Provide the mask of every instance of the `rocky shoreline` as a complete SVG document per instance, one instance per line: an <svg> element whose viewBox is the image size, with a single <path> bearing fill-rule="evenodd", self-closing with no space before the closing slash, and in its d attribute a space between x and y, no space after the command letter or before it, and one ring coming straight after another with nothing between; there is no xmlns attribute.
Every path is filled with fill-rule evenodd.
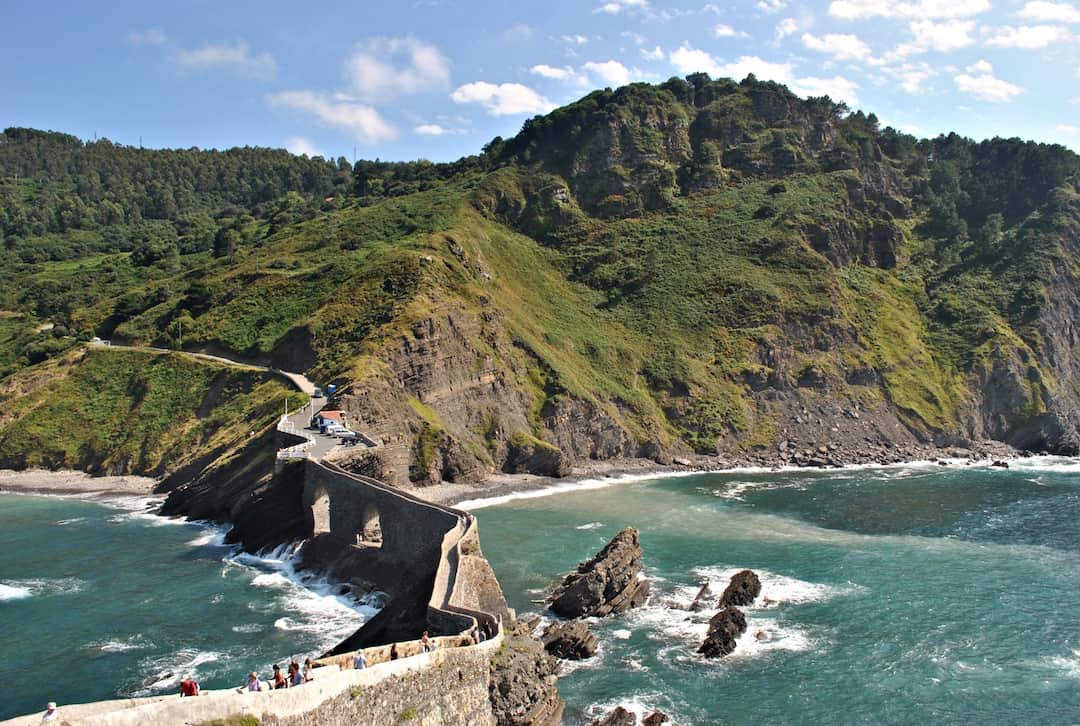
<svg viewBox="0 0 1080 726"><path fill-rule="evenodd" d="M823 470L848 467L899 466L929 462L945 465L971 465L977 463L1006 462L1035 455L996 441L985 441L962 446L942 447L912 444L885 445L866 442L862 445L829 441L810 445L791 439L769 448L745 454L723 456L689 455L673 458L670 463L659 463L650 459L624 458L581 462L564 478L525 474L497 474L476 484L442 482L438 484L409 490L433 502L454 506L464 503L549 490L554 493L594 480L667 476L697 473L717 473L741 471L812 469Z"/></svg>
<svg viewBox="0 0 1080 726"><path fill-rule="evenodd" d="M120 476L94 476L83 472L68 470L53 471L41 469L16 470L0 469L0 492L9 492L44 495L65 495L70 496L82 494L118 495L131 496L147 496L153 494L159 481L151 477L130 475Z"/></svg>

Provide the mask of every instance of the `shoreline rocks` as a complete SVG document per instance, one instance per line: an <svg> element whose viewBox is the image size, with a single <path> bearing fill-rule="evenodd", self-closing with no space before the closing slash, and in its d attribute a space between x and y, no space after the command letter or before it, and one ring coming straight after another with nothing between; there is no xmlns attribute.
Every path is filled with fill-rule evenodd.
<svg viewBox="0 0 1080 726"><path fill-rule="evenodd" d="M559 616L568 619L593 616L598 617L620 613L644 603L649 591L649 582L641 577L643 550L640 545L638 529L625 528L591 559L580 564L576 571L566 576L549 597L548 607Z"/></svg>
<svg viewBox="0 0 1080 726"><path fill-rule="evenodd" d="M546 627L540 639L548 653L562 659L573 660L579 660L589 658L595 655L599 646L599 642L597 638L581 620L558 621Z"/></svg>
<svg viewBox="0 0 1080 726"><path fill-rule="evenodd" d="M756 573L749 569L738 572L733 576L718 603L717 608L725 608L731 606L746 606L752 604L761 592L761 583Z"/></svg>
<svg viewBox="0 0 1080 726"><path fill-rule="evenodd" d="M708 632L704 641L697 651L707 658L714 658L726 656L735 651L737 637L746 632L747 626L745 615L738 608L730 607L720 611L710 619Z"/></svg>

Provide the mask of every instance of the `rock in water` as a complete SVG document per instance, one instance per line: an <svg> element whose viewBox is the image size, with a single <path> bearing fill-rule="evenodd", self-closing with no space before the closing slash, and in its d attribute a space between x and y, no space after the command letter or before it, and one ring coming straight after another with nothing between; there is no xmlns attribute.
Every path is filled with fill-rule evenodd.
<svg viewBox="0 0 1080 726"><path fill-rule="evenodd" d="M718 608L726 608L732 606L738 606L742 607L751 605L761 592L761 584L757 575L752 570L744 570L733 575L728 586L722 595L718 603Z"/></svg>
<svg viewBox="0 0 1080 726"><path fill-rule="evenodd" d="M648 581L640 578L643 552L639 542L639 532L633 528L626 528L618 533L595 557L579 566L576 572L570 573L554 591L550 598L550 609L563 618L594 616L601 617L644 604L649 588Z"/></svg>
<svg viewBox="0 0 1080 726"><path fill-rule="evenodd" d="M578 660L592 657L598 649L598 639L590 631L585 623L579 620L573 620L554 623L545 629L541 639L547 652L557 657L572 660Z"/></svg>
<svg viewBox="0 0 1080 726"><path fill-rule="evenodd" d="M667 715L660 711L655 711L642 720L642 726L660 726L661 724L668 723L669 719Z"/></svg>
<svg viewBox="0 0 1080 726"><path fill-rule="evenodd" d="M737 637L746 631L747 627L745 615L738 609L734 607L729 607L715 614L710 620L708 632L704 641L697 652L702 654L707 658L714 658L726 656L735 650Z"/></svg>
<svg viewBox="0 0 1080 726"><path fill-rule="evenodd" d="M590 726L637 726L637 719L634 714L621 706L619 706L602 718L591 721Z"/></svg>
<svg viewBox="0 0 1080 726"><path fill-rule="evenodd" d="M689 611L697 612L707 608L707 601L712 598L714 594L708 582L702 585L694 599L689 607Z"/></svg>

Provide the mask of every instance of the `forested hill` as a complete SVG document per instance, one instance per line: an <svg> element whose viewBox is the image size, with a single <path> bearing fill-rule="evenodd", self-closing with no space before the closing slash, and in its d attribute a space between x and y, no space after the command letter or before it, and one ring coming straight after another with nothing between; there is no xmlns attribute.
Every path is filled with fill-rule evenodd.
<svg viewBox="0 0 1080 726"><path fill-rule="evenodd" d="M0 304L0 375L7 375L8 403L18 407L19 378L93 333L133 342L223 352L354 384L342 402L377 435L404 444L381 452L369 470L393 480L478 479L497 469L563 473L576 459L642 455L663 460L682 451L744 457L840 445L851 459L874 459L884 448L916 442L963 445L987 437L1030 448L1075 452L1080 444L1080 364L1072 321L1080 311L1077 253L1080 243L1080 157L1061 147L1004 138L975 143L955 135L920 141L826 98L803 100L772 82L715 80L701 75L596 91L453 164L323 161L262 149L150 151L25 129L8 129L0 139L0 230L3 240Z"/></svg>

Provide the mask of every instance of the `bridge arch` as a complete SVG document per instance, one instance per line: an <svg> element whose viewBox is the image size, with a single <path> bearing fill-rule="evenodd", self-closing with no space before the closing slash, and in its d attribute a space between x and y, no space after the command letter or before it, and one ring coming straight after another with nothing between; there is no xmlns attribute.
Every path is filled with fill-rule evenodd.
<svg viewBox="0 0 1080 726"><path fill-rule="evenodd" d="M382 541L382 531L379 510L373 503L368 503L364 508L362 514L361 525L358 533L359 539L365 543L373 545L381 545Z"/></svg>
<svg viewBox="0 0 1080 726"><path fill-rule="evenodd" d="M320 485L315 490L311 505L312 533L313 537L321 534L331 532L330 505L330 498L326 488Z"/></svg>

